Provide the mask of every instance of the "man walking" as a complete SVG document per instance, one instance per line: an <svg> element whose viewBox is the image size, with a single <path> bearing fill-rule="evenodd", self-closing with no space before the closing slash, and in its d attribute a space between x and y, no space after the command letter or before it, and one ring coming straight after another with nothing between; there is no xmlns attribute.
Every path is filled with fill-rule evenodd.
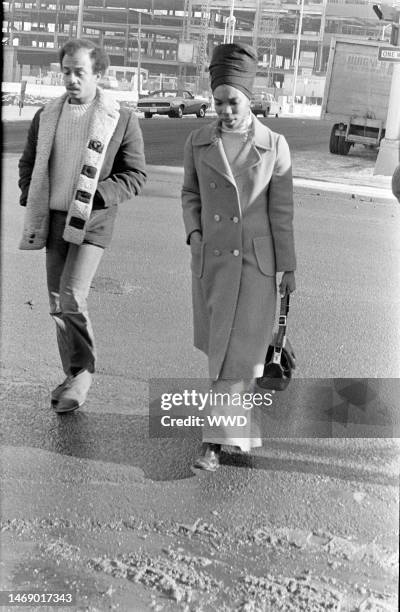
<svg viewBox="0 0 400 612"><path fill-rule="evenodd" d="M91 384L96 360L95 342L87 307L89 289L105 248L110 244L118 204L140 193L146 179L142 134L136 116L109 97L98 85L109 64L108 55L90 40L74 39L67 42L60 50L60 63L67 92L38 111L32 121L24 151L19 163L20 204L27 207L20 249L46 249L46 270L51 314L56 322L57 340L62 366L67 378L51 393L52 405L58 414L73 411L84 403Z"/></svg>

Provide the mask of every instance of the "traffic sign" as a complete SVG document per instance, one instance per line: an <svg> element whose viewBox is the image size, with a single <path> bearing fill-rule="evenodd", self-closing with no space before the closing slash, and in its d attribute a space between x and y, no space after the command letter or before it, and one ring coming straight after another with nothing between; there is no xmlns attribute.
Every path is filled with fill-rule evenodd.
<svg viewBox="0 0 400 612"><path fill-rule="evenodd" d="M379 48L378 57L379 62L380 61L393 62L400 62L400 49L398 46L397 48L391 47L381 47Z"/></svg>

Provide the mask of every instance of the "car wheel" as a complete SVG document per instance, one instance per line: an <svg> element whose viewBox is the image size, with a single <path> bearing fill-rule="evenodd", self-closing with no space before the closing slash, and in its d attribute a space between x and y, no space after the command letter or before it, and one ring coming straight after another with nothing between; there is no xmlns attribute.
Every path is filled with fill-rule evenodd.
<svg viewBox="0 0 400 612"><path fill-rule="evenodd" d="M341 155L347 155L349 152L351 147L351 143L350 143L345 140L345 136L339 136L338 139L338 154Z"/></svg>
<svg viewBox="0 0 400 612"><path fill-rule="evenodd" d="M201 106L199 110L196 114L197 117L200 118L204 118L206 113L206 108L205 106Z"/></svg>
<svg viewBox="0 0 400 612"><path fill-rule="evenodd" d="M183 117L184 111L184 106L179 106L177 110L176 111L176 117L180 119Z"/></svg>
<svg viewBox="0 0 400 612"><path fill-rule="evenodd" d="M338 124L334 124L332 128L330 138L329 145L329 149L330 153L334 154L338 154L339 153L338 149L339 145L339 138L340 137L335 134L337 127L338 129Z"/></svg>
<svg viewBox="0 0 400 612"><path fill-rule="evenodd" d="M148 112L145 112L144 114L144 118L149 119L153 118L152 117L152 113Z"/></svg>
<svg viewBox="0 0 400 612"><path fill-rule="evenodd" d="M268 108L270 107L266 108L263 114L264 117L268 117L270 109Z"/></svg>

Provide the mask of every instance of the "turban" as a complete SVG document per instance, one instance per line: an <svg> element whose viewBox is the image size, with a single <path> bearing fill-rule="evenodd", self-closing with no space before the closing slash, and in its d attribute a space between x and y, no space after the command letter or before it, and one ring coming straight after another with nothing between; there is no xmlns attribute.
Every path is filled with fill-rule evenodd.
<svg viewBox="0 0 400 612"><path fill-rule="evenodd" d="M251 98L253 85L256 74L258 60L257 55L254 49L248 45L240 43L230 43L218 45L214 50L209 67L212 91L220 85L229 85L243 92L249 98Z"/></svg>

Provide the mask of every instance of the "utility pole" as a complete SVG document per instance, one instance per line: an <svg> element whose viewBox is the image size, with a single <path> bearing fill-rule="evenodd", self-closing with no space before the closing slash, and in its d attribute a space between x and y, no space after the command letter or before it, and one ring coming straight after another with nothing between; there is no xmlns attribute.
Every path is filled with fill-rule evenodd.
<svg viewBox="0 0 400 612"><path fill-rule="evenodd" d="M317 56L315 64L317 70L320 72L322 71L323 63L323 57L324 53L323 50L324 48L323 43L325 31L326 22L327 0L322 0L322 10L320 26L319 35L319 39L317 51Z"/></svg>
<svg viewBox="0 0 400 612"><path fill-rule="evenodd" d="M385 138L381 140L378 154L374 169L374 175L392 176L395 169L400 162L400 106L399 102L400 98L400 63L396 63L393 67L391 86L386 124Z"/></svg>
<svg viewBox="0 0 400 612"><path fill-rule="evenodd" d="M137 66L138 74L137 79L138 87L137 85L138 91L138 96L140 95L141 89L141 13L139 10L138 15L138 57Z"/></svg>
<svg viewBox="0 0 400 612"><path fill-rule="evenodd" d="M196 86L197 94L201 90L206 70L208 40L208 34L210 14L210 0L202 0L201 9L200 34L198 44L197 71L196 69L197 84Z"/></svg>
<svg viewBox="0 0 400 612"><path fill-rule="evenodd" d="M81 38L82 34L83 24L83 18L84 0L79 0L78 10L77 31L77 38Z"/></svg>
<svg viewBox="0 0 400 612"><path fill-rule="evenodd" d="M184 5L181 41L184 43L191 43L191 38L192 30L191 32L192 12L192 0L185 0ZM181 61L179 62L178 79L178 89L184 89L187 75L187 63ZM179 48L178 50L178 62L179 60ZM192 62L193 60L193 51L192 53Z"/></svg>
<svg viewBox="0 0 400 612"><path fill-rule="evenodd" d="M380 146L374 170L374 175L392 176L395 169L400 162L400 106L399 102L400 98L400 58L393 65L393 70L386 123L385 138L381 140ZM391 22L392 28L391 41L390 41L393 51L397 51L400 57L399 35L400 27L400 11L396 8L374 4L373 9L380 20Z"/></svg>
<svg viewBox="0 0 400 612"><path fill-rule="evenodd" d="M302 27L304 8L304 0L301 0L299 20L298 29L297 40L295 61L293 79L292 100L290 109L292 113L294 111L294 107L296 91L298 72L299 64L300 48Z"/></svg>

